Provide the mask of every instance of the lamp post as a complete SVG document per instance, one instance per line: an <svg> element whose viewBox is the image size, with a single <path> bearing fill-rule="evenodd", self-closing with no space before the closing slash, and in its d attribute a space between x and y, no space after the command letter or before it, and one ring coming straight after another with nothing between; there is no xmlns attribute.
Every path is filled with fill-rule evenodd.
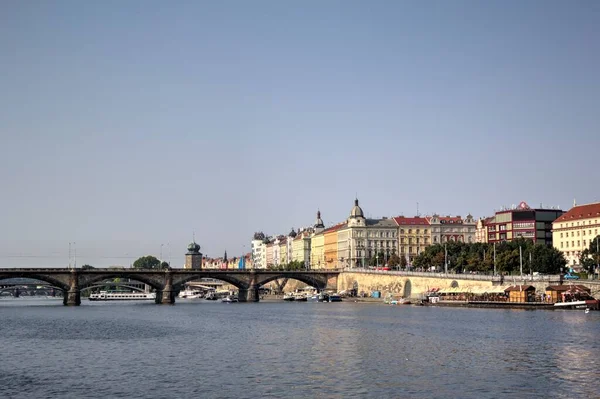
<svg viewBox="0 0 600 399"><path fill-rule="evenodd" d="M162 263L162 251L164 243L163 245L161 242L160 247L160 260Z"/></svg>
<svg viewBox="0 0 600 399"><path fill-rule="evenodd" d="M522 279L523 275L523 271L522 254L522 248L523 247L519 246L520 265L520 276Z"/></svg>
<svg viewBox="0 0 600 399"><path fill-rule="evenodd" d="M447 248L446 244L444 244L445 258L445 274L449 273L448 272L448 261Z"/></svg>

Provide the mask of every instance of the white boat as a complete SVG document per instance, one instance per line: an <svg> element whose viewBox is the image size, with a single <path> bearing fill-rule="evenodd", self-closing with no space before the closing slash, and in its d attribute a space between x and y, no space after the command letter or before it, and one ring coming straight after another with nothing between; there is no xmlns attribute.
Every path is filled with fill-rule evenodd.
<svg viewBox="0 0 600 399"><path fill-rule="evenodd" d="M116 292L100 291L100 293L94 293L90 294L89 301L105 301L128 300L156 300L156 293L130 292Z"/></svg>
<svg viewBox="0 0 600 399"><path fill-rule="evenodd" d="M222 302L225 303L234 303L239 302L238 297L229 295L229 296L226 297L222 299Z"/></svg>
<svg viewBox="0 0 600 399"><path fill-rule="evenodd" d="M296 293L294 296L294 301L306 301L308 300L308 296L304 293Z"/></svg>
<svg viewBox="0 0 600 399"><path fill-rule="evenodd" d="M287 293L283 296L283 300L286 301L295 301L295 294L293 293Z"/></svg>
<svg viewBox="0 0 600 399"><path fill-rule="evenodd" d="M202 296L202 291L198 290L192 290L188 288L185 290L180 292L178 295L179 298L195 299L203 297Z"/></svg>

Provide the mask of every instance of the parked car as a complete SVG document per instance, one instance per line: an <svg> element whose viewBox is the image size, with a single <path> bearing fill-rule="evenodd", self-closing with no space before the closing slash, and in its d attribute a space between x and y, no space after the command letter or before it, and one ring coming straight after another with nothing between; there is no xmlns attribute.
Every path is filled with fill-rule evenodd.
<svg viewBox="0 0 600 399"><path fill-rule="evenodd" d="M574 280L579 279L579 276L568 273L567 272L564 276L565 279L572 279Z"/></svg>

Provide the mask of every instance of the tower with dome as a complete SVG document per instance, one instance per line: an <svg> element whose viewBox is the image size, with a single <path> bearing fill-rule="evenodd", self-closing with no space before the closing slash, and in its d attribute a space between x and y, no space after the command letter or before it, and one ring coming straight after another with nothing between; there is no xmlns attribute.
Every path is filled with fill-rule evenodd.
<svg viewBox="0 0 600 399"><path fill-rule="evenodd" d="M185 256L185 262L184 269L202 269L202 253L200 252L201 246L194 241L187 246L188 251Z"/></svg>

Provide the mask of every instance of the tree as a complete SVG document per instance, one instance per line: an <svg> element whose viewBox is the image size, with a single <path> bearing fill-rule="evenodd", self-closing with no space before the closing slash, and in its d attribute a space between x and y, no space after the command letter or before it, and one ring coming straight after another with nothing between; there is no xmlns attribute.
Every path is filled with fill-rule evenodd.
<svg viewBox="0 0 600 399"><path fill-rule="evenodd" d="M165 270L169 268L170 266L168 262L164 261L163 261L160 266L161 269Z"/></svg>
<svg viewBox="0 0 600 399"><path fill-rule="evenodd" d="M405 269L407 267L408 263L406 257L407 256L401 256L400 259L400 264L399 262L400 268Z"/></svg>
<svg viewBox="0 0 600 399"><path fill-rule="evenodd" d="M161 269L161 263L156 257L149 255L148 256L144 256L137 259L133 264L133 268L140 269Z"/></svg>
<svg viewBox="0 0 600 399"><path fill-rule="evenodd" d="M86 270L95 269L94 267L88 264L84 264L81 268L82 270Z"/></svg>
<svg viewBox="0 0 600 399"><path fill-rule="evenodd" d="M590 241L589 247L583 251L580 257L580 263L583 268L589 273L594 273L595 270L600 263L600 235Z"/></svg>
<svg viewBox="0 0 600 399"><path fill-rule="evenodd" d="M401 262L400 258L398 255L394 254L392 254L389 259L388 262L388 266L390 266L392 268L396 268Z"/></svg>

